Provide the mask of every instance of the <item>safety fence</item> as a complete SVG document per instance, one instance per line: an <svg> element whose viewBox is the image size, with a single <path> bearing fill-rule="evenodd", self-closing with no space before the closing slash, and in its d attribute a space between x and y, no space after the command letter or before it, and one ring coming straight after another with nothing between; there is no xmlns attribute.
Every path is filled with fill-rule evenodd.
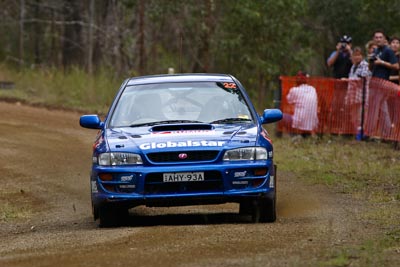
<svg viewBox="0 0 400 267"><path fill-rule="evenodd" d="M280 107L284 115L284 119L278 123L278 131L286 133L306 133L329 134L365 136L395 141L400 141L400 86L391 82L374 77L351 80L340 80L323 77L308 77L301 81L296 77L280 76L281 86Z"/></svg>

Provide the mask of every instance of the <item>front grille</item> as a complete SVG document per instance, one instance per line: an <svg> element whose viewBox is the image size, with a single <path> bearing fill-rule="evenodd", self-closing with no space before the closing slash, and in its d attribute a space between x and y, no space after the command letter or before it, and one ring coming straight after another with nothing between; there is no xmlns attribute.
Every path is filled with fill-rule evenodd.
<svg viewBox="0 0 400 267"><path fill-rule="evenodd" d="M220 151L211 150L209 151L196 151L174 152L163 152L151 153L147 154L147 158L148 157L150 161L158 163L167 162L182 162L205 161L209 161L214 160L217 156L219 152ZM182 154L186 154L186 158L180 158L179 155Z"/></svg>
<svg viewBox="0 0 400 267"><path fill-rule="evenodd" d="M204 181L190 182L163 182L163 173L155 173L147 175L145 179L145 194L174 194L185 193L208 192L217 192L223 190L223 183L221 173L217 171L205 171L204 174Z"/></svg>

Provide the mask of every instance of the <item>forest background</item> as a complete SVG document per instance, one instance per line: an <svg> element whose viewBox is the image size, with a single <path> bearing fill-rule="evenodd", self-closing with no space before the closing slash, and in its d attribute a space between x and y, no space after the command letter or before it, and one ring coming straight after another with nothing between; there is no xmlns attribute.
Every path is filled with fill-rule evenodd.
<svg viewBox="0 0 400 267"><path fill-rule="evenodd" d="M330 76L330 71L326 65L326 59L335 47L339 37L344 34L352 36L354 46L363 46L370 40L374 30L383 29L389 36L400 35L400 0L334 0L330 1L308 0L113 0L70 0L0 0L0 81L10 81L15 83L15 90L0 91L1 98L15 98L32 102L40 102L63 107L96 109L104 112L123 79L132 76L167 73L170 67L178 73L230 73L242 82L259 109L273 106L273 94L279 87L279 75L293 75L299 70L303 70L314 76Z"/></svg>

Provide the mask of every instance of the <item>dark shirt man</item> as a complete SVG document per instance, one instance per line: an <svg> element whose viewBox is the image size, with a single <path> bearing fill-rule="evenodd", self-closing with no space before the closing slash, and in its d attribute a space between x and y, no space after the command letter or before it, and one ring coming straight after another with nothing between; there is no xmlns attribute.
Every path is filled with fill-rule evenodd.
<svg viewBox="0 0 400 267"><path fill-rule="evenodd" d="M394 36L393 38L392 36L390 43L390 47L393 51L394 52L398 63L400 64L400 40L398 37ZM392 69L391 71L390 80L395 83L400 85L399 80L399 70L396 70Z"/></svg>
<svg viewBox="0 0 400 267"><path fill-rule="evenodd" d="M336 51L333 51L327 60L327 64L329 67L333 67L333 77L339 79L343 78L347 78L349 74L352 65L351 56L352 52L351 45L352 38L348 36L344 35L336 45Z"/></svg>
<svg viewBox="0 0 400 267"><path fill-rule="evenodd" d="M380 31L376 31L373 36L373 40L378 47L374 51L373 56L369 58L370 65L370 69L372 72L372 76L384 79L388 81L392 70L399 70L399 64L394 53L392 49L386 45L386 39L384 33Z"/></svg>
<svg viewBox="0 0 400 267"><path fill-rule="evenodd" d="M370 83L369 90L369 106L367 116L367 122L366 131L367 135L371 135L377 134L385 137L390 135L393 129L393 125L389 110L388 99L388 95L380 86L372 87ZM392 49L386 45L387 41L385 35L382 31L375 31L373 35L373 40L377 47L369 58L369 68L372 72L373 77L389 80L390 74L392 70L396 70L399 68L399 64ZM377 125L380 125L379 129L377 131Z"/></svg>

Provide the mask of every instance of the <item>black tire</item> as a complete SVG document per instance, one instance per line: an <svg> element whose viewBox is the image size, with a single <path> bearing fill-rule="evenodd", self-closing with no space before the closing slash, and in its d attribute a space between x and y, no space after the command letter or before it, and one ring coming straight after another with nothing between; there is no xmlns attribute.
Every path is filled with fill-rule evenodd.
<svg viewBox="0 0 400 267"><path fill-rule="evenodd" d="M273 171L274 179L274 192L271 193L267 196L263 198L258 199L253 201L251 208L252 222L254 223L267 222L275 222L276 220L276 211L277 189L277 165L274 165L274 173Z"/></svg>
<svg viewBox="0 0 400 267"><path fill-rule="evenodd" d="M128 213L128 209L118 207L108 206L103 206L98 208L99 222L99 226L103 228L112 227L116 227L121 226L127 221Z"/></svg>
<svg viewBox="0 0 400 267"><path fill-rule="evenodd" d="M239 215L251 215L252 213L253 208L253 204L252 201L242 201L244 202L240 202L239 207Z"/></svg>
<svg viewBox="0 0 400 267"><path fill-rule="evenodd" d="M96 221L99 217L99 211L97 206L93 205L93 202L92 205L92 212L94 221Z"/></svg>
<svg viewBox="0 0 400 267"><path fill-rule="evenodd" d="M256 201L253 203L252 212L252 222L254 223L275 222L276 220L276 202L275 193L273 198L266 198L260 199Z"/></svg>

